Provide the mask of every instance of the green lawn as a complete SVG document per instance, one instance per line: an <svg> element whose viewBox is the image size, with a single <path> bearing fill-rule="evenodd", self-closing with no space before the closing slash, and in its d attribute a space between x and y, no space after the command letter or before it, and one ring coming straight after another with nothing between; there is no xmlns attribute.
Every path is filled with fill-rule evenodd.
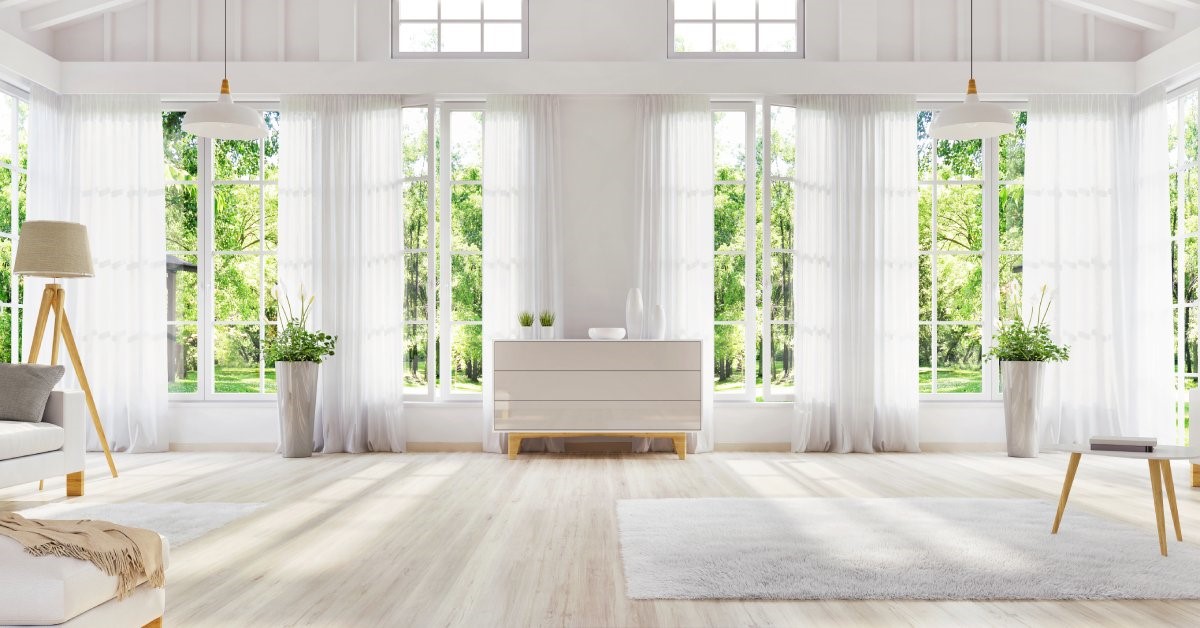
<svg viewBox="0 0 1200 628"><path fill-rule="evenodd" d="M982 392L982 370L943 368L938 368L938 393L975 393ZM919 371L920 393L932 393L932 369L923 366Z"/></svg>
<svg viewBox="0 0 1200 628"><path fill-rule="evenodd" d="M260 393L258 368L254 367L223 367L217 366L215 370L215 385L217 393ZM186 378L180 379L169 383L169 393L192 393L197 392L197 377L196 372L189 372ZM274 368L268 368L265 373L267 393L273 393L276 389Z"/></svg>

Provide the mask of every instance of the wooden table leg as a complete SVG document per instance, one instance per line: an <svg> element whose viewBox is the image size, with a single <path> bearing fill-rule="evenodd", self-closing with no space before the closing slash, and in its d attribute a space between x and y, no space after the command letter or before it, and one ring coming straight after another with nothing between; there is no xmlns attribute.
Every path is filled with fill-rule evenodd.
<svg viewBox="0 0 1200 628"><path fill-rule="evenodd" d="M1058 506L1057 512L1052 529L1052 535L1058 532L1061 521L1068 499L1075 475L1081 459L1081 453L1076 452L1071 454Z"/></svg>
<svg viewBox="0 0 1200 628"><path fill-rule="evenodd" d="M1179 541L1183 541L1180 521L1176 499L1171 466L1171 461L1167 460L1163 460L1159 462L1162 473L1163 479L1177 539Z"/></svg>
<svg viewBox="0 0 1200 628"><path fill-rule="evenodd" d="M508 457L511 461L517 459L517 458L522 441L522 437L518 434L513 433L509 433L508 438Z"/></svg>
<svg viewBox="0 0 1200 628"><path fill-rule="evenodd" d="M1158 535L1160 544L1160 551L1163 556L1168 555L1163 506L1163 501L1161 461L1152 459L1147 462L1149 462L1151 481Z"/></svg>

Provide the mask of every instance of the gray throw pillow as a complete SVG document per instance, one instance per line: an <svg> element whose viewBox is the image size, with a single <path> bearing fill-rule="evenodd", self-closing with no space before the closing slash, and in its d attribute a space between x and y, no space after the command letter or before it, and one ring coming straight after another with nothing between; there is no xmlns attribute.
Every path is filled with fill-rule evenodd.
<svg viewBox="0 0 1200 628"><path fill-rule="evenodd" d="M65 368L61 365L54 366L31 364L0 364L0 420L31 422L38 422L42 421L47 401L51 391L65 373Z"/></svg>

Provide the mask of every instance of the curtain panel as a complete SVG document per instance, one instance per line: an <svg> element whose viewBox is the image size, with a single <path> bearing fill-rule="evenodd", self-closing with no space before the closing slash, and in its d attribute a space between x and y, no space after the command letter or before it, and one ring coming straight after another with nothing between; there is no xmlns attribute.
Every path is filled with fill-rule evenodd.
<svg viewBox="0 0 1200 628"><path fill-rule="evenodd" d="M638 272L646 313L659 304L664 308L666 339L700 339L702 343L702 431L688 435L688 453L711 452L715 441L712 417L713 393L709 380L713 371L713 157L712 116L707 96L646 95L638 97L636 108L639 152L635 156L635 190L639 221L639 243ZM673 451L670 439L636 439L634 451Z"/></svg>
<svg viewBox="0 0 1200 628"><path fill-rule="evenodd" d="M1182 442L1182 427L1174 424L1172 375L1171 246L1167 207L1167 157L1162 90L1153 90L1136 99L1113 95L1037 96L1030 99L1027 143L1024 281L1024 307L1036 304L1043 286L1053 301L1048 321L1057 340L1071 346L1071 360L1047 368L1041 415L1041 443L1049 446L1085 443L1093 435L1151 435L1166 443Z"/></svg>
<svg viewBox="0 0 1200 628"><path fill-rule="evenodd" d="M797 100L797 140L795 241L798 252L794 278L796 375L792 451L868 452L879 451L918 451L917 294L917 181L914 142L916 104L911 96L802 96Z"/></svg>
<svg viewBox="0 0 1200 628"><path fill-rule="evenodd" d="M507 439L492 429L494 413L493 340L517 337L517 314L522 311L537 312L548 310L556 313L555 330L563 330L561 235L561 203L559 175L560 133L559 97L532 94L528 96L490 96L487 101L484 128L483 293L486 301L483 311L483 350L485 375L482 422L484 451L507 452ZM563 451L563 439L525 439L521 451Z"/></svg>
<svg viewBox="0 0 1200 628"><path fill-rule="evenodd" d="M162 109L158 96L61 96L34 85L30 113L28 220L76 221L87 226L95 277L66 281L68 317L111 450L129 452L167 451L169 444L167 413L165 216L164 207ZM38 312L36 303L47 280L26 277L24 329L32 331ZM78 388L73 369L68 366L61 388ZM102 449L88 420L88 450ZM32 336L27 333L23 342L27 354Z"/></svg>
<svg viewBox="0 0 1200 628"><path fill-rule="evenodd" d="M338 336L336 354L321 365L315 446L321 452L403 451L407 445L403 406L404 300L403 233L403 164L400 97L384 95L349 96L285 96L281 101L279 235L280 290L295 300L301 289L316 297L310 327Z"/></svg>

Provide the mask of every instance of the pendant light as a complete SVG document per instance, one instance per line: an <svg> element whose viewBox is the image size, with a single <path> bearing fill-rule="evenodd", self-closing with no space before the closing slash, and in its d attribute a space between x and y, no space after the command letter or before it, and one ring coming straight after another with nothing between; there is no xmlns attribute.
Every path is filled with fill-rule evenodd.
<svg viewBox="0 0 1200 628"><path fill-rule="evenodd" d="M973 61L974 45L974 0L970 2L970 77L964 102L945 108L934 121L930 130L932 136L939 139L956 140L992 138L1012 132L1015 128L1012 113L1005 107L992 103L980 102L975 82Z"/></svg>
<svg viewBox="0 0 1200 628"><path fill-rule="evenodd" d="M219 96L216 102L201 104L191 108L186 114L182 123L183 130L201 137L230 140L243 140L260 139L266 137L268 132L261 112L246 106L236 104L232 98L227 76L228 60L228 0L225 1L224 29L224 73Z"/></svg>

